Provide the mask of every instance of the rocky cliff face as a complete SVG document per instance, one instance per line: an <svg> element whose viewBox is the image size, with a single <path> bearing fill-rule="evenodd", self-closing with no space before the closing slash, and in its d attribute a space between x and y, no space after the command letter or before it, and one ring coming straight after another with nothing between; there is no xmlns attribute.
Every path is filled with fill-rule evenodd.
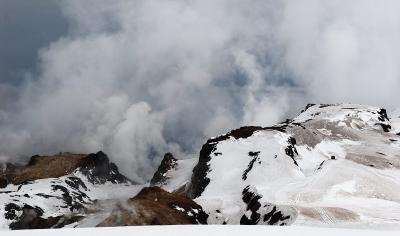
<svg viewBox="0 0 400 236"><path fill-rule="evenodd" d="M242 127L220 136L209 139L203 146L197 159L177 159L171 154L166 154L150 183L151 187L135 184L118 172L118 168L102 152L86 155L63 153L53 156L34 156L26 166L6 165L0 173L0 228L22 229L27 228L110 226L160 224L220 224L321 225L355 227L400 227L400 113L389 116L384 109L352 104L309 104L297 117L271 127Z"/></svg>
<svg viewBox="0 0 400 236"><path fill-rule="evenodd" d="M166 174L175 168L178 164L178 160L170 153L166 153L162 161L154 175L150 181L150 185L155 186L166 185L168 180L171 178Z"/></svg>

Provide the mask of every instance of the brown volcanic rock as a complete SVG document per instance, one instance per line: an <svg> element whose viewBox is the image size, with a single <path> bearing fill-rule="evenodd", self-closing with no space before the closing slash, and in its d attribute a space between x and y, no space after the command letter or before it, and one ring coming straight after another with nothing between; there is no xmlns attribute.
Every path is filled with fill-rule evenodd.
<svg viewBox="0 0 400 236"><path fill-rule="evenodd" d="M170 193L158 187L149 187L144 189L136 196L128 200L125 206L120 205L112 212L110 216L98 225L98 227L121 226L148 225L165 225L188 224L207 224L207 220L208 216L197 203L186 197L178 194Z"/></svg>
<svg viewBox="0 0 400 236"><path fill-rule="evenodd" d="M10 164L6 164L6 168L0 169L0 188L4 188L9 184L17 185L40 179L52 178L56 178L70 174L79 169L89 180L92 184L102 184L108 181L115 183L130 182L127 178L119 173L117 166L108 159L107 155L100 151L99 152L90 154L89 155L85 154L61 153L50 156L41 156L37 155L32 157L27 165L23 166L17 166Z"/></svg>
<svg viewBox="0 0 400 236"><path fill-rule="evenodd" d="M61 153L51 156L41 156L37 155L32 157L29 162L26 166L15 166L11 164L7 164L6 168L0 172L0 187L4 187L8 184L21 184L25 182L40 179L51 178L55 178L70 174L79 167L81 166L82 160L88 155L84 154Z"/></svg>

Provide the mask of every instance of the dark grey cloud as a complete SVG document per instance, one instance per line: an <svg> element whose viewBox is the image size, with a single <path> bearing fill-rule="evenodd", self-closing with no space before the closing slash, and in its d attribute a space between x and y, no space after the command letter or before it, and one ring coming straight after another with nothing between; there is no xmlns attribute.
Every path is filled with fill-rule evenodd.
<svg viewBox="0 0 400 236"><path fill-rule="evenodd" d="M36 76L30 76L38 73L38 51L43 47L48 46L51 42L56 40L67 33L68 29L68 22L61 12L60 1L56 0L2 0L0 3L0 110L7 110L15 109L15 101L18 100L19 93L24 80L34 79ZM0 115L5 113L2 111Z"/></svg>
<svg viewBox="0 0 400 236"><path fill-rule="evenodd" d="M51 42L56 40L63 35L67 33L68 27L67 19L61 14L60 1L56 0L0 0L0 84L5 84L18 85L24 78L24 74L28 72L33 73L36 69L39 49L46 46Z"/></svg>

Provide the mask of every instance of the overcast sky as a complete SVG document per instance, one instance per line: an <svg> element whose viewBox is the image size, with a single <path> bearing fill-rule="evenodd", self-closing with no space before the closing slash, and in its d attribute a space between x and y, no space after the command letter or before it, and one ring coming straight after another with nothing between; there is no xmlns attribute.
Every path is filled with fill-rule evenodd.
<svg viewBox="0 0 400 236"><path fill-rule="evenodd" d="M400 107L398 96L400 84L400 2L395 0L329 0L255 0L251 1L233 0L113 0L1 0L0 8L0 159L16 161L38 153L53 153L61 151L88 152L103 150L135 181L147 179L157 165L163 153L169 150L182 159L197 153L207 138L243 125L270 125L295 115L308 103L361 103L393 109Z"/></svg>
<svg viewBox="0 0 400 236"><path fill-rule="evenodd" d="M51 42L56 40L63 35L67 33L68 27L67 19L61 14L61 10L57 0L1 0L0 3L0 68L0 82L15 84L20 83L25 72L35 70L37 63L39 49L46 46Z"/></svg>

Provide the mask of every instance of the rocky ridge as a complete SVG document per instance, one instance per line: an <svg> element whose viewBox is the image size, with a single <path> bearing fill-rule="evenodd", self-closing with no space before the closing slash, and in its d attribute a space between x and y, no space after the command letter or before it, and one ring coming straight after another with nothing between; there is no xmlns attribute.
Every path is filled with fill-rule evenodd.
<svg viewBox="0 0 400 236"><path fill-rule="evenodd" d="M178 159L168 152L148 185L137 185L118 172L118 168L102 152L88 155L64 153L53 156L34 156L26 166L6 165L0 173L0 216L0 228L22 229L29 228L111 226L159 224L256 224L279 225L321 225L345 227L400 227L400 113L389 116L385 109L355 104L309 104L298 116L271 127L246 126L210 139L203 145L198 158L188 159Z"/></svg>

